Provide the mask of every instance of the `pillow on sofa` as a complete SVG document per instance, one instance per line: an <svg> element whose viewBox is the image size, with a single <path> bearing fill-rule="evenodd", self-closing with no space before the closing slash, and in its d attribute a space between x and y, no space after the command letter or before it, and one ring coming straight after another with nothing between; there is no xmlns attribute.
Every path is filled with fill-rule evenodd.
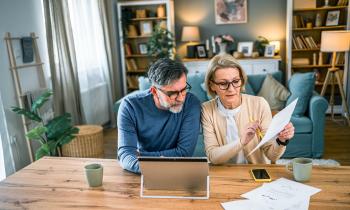
<svg viewBox="0 0 350 210"><path fill-rule="evenodd" d="M274 78L271 74L267 74L267 75L257 96L261 96L266 99L270 106L271 110L282 110L285 105L285 103L288 98L290 94L290 93L287 88L286 88Z"/></svg>
<svg viewBox="0 0 350 210"><path fill-rule="evenodd" d="M313 93L315 81L315 76L313 72L309 72L311 73L299 73L293 74L291 78L288 83L289 91L290 89L291 94L287 101L286 105L290 104L293 101L297 98L299 98L297 104L293 113L293 116L303 116L305 113L307 109L309 101Z"/></svg>

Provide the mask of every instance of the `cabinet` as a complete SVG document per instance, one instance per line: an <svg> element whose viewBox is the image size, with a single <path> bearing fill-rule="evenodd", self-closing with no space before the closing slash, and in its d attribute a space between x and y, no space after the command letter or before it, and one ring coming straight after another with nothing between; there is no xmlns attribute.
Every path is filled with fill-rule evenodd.
<svg viewBox="0 0 350 210"><path fill-rule="evenodd" d="M279 61L282 59L278 56L271 58L260 57L262 58L249 58L237 59L240 64L245 72L245 73L249 75L256 74L265 74L274 72L279 70ZM189 69L189 73L193 73L206 72L208 67L209 61L209 59L184 59L183 61L185 66Z"/></svg>
<svg viewBox="0 0 350 210"><path fill-rule="evenodd" d="M320 53L321 39L321 32L327 30L345 30L349 29L349 6L347 0L331 0L327 1L323 0L287 0L287 51L286 55L287 59L287 80L291 77L292 74L299 72L316 72L316 77L315 90L320 93L328 70L331 66L331 53ZM342 74L345 87L347 72L342 71L347 68L348 53L337 53L336 62L336 66L342 69L340 72ZM336 104L340 104L342 100L339 100L339 93L336 93ZM328 88L325 97L328 98L330 94L330 88ZM328 2L328 6L325 6L326 2Z"/></svg>
<svg viewBox="0 0 350 210"><path fill-rule="evenodd" d="M147 48L147 43L152 34L153 30L157 25L166 28L174 34L174 23L173 0L144 0L142 1L118 1L117 5L118 11L119 41L121 47L120 56L122 67L123 89L124 95L132 91L138 89L138 77L146 74L149 65L154 58L154 57L148 55Z"/></svg>

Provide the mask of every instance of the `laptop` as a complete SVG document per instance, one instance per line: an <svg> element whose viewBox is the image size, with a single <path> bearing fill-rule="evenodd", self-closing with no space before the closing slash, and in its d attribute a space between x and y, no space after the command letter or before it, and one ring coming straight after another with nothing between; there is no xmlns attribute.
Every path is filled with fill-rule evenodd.
<svg viewBox="0 0 350 210"><path fill-rule="evenodd" d="M138 157L141 173L141 191L140 193L141 197L158 198L179 198L202 199L209 199L209 170L208 159L205 157Z"/></svg>

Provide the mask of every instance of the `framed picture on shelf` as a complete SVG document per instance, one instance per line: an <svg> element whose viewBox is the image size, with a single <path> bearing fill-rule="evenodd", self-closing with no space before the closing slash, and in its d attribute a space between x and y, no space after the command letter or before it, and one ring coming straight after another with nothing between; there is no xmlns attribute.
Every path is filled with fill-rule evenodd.
<svg viewBox="0 0 350 210"><path fill-rule="evenodd" d="M253 42L239 42L238 45L237 51L243 53L245 57L250 57L252 55L253 47Z"/></svg>
<svg viewBox="0 0 350 210"><path fill-rule="evenodd" d="M196 50L198 59L199 58L205 58L209 57L207 55L206 49L204 44L199 44L201 45L196 45Z"/></svg>
<svg viewBox="0 0 350 210"><path fill-rule="evenodd" d="M139 49L139 53L144 55L145 54L149 53L148 52L147 45L146 43L139 43L138 45Z"/></svg>
<svg viewBox="0 0 350 210"><path fill-rule="evenodd" d="M151 35L153 31L153 25L152 21L140 21L140 28L141 36L144 36Z"/></svg>
<svg viewBox="0 0 350 210"><path fill-rule="evenodd" d="M230 24L247 23L247 0L214 0L215 8L215 23L218 24Z"/></svg>
<svg viewBox="0 0 350 210"><path fill-rule="evenodd" d="M330 11L327 13L326 26L334 26L338 25L340 13L340 10L336 10L334 11Z"/></svg>
<svg viewBox="0 0 350 210"><path fill-rule="evenodd" d="M265 48L264 57L273 57L275 53L274 54L275 49L275 45L266 45Z"/></svg>

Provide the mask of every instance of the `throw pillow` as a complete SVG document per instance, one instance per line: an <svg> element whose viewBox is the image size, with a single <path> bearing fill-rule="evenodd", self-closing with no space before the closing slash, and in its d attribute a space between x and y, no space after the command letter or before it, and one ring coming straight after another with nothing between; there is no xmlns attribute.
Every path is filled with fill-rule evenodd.
<svg viewBox="0 0 350 210"><path fill-rule="evenodd" d="M308 107L309 101L313 93L315 81L315 76L313 72L309 72L311 73L299 73L293 74L293 75L289 81L288 86L291 93L290 97L288 99L286 105L290 104L292 102L297 98L298 98L298 102L293 113L293 116L297 116L299 117L304 115Z"/></svg>
<svg viewBox="0 0 350 210"><path fill-rule="evenodd" d="M275 79L273 77L271 74L267 74L267 75L257 96L261 96L266 99L270 106L271 110L282 110L285 105L285 103L288 98L290 94L290 93L287 88L286 88L280 83Z"/></svg>

